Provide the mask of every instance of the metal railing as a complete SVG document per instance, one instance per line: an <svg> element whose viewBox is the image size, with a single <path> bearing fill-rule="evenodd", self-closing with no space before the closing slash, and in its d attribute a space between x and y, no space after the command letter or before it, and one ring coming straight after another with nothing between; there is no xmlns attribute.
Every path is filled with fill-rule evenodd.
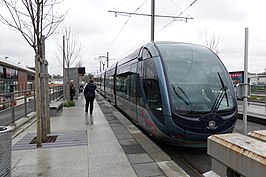
<svg viewBox="0 0 266 177"><path fill-rule="evenodd" d="M54 87L49 87L49 91L50 95L49 96L50 102L56 100L56 101L62 98L63 98L63 86L52 86Z"/></svg>
<svg viewBox="0 0 266 177"><path fill-rule="evenodd" d="M35 90L23 90L25 91L21 91L4 94L0 94L0 124L1 126L5 126L14 124L17 120L23 117L28 117L28 114L35 111L36 107ZM63 96L63 86L56 86L52 87L49 87L49 96L50 102L52 101L61 99Z"/></svg>

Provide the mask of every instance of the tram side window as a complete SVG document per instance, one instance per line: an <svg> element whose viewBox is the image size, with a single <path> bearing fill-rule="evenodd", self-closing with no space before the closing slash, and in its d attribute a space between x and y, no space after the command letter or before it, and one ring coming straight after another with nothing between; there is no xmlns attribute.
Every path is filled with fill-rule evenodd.
<svg viewBox="0 0 266 177"><path fill-rule="evenodd" d="M149 52L145 50L143 53L144 63L144 71L143 81L142 79L144 91L148 105L151 109L155 109L159 111L162 111L162 105L161 96L160 92L159 83L157 79L157 74L154 61L149 54Z"/></svg>
<svg viewBox="0 0 266 177"><path fill-rule="evenodd" d="M117 83L116 81L117 85L116 84L117 91L117 95L121 96L122 97L126 98L126 96L128 93L128 87L129 79L130 79L128 75L124 74L120 74L122 75L118 75L117 78Z"/></svg>
<svg viewBox="0 0 266 177"><path fill-rule="evenodd" d="M130 91L129 96L133 98L131 99L135 99L132 97L136 97L136 86L137 74L133 73L130 75L130 81L131 79L130 86Z"/></svg>
<svg viewBox="0 0 266 177"><path fill-rule="evenodd" d="M106 73L105 78L104 84L105 88L105 92L107 90L109 90L108 86L109 88L109 82L108 84L109 80L109 77Z"/></svg>
<svg viewBox="0 0 266 177"><path fill-rule="evenodd" d="M108 90L112 89L112 76L108 75L110 76L106 76L106 80L105 85L106 83L105 88L105 89L109 89Z"/></svg>
<svg viewBox="0 0 266 177"><path fill-rule="evenodd" d="M144 50L143 52L144 66L143 75L145 76L143 76L146 80L147 78L150 79L157 79L157 76L154 62L152 58L151 57L151 56L147 50Z"/></svg>
<svg viewBox="0 0 266 177"><path fill-rule="evenodd" d="M113 76L111 75L107 78L109 78L108 81L108 87L112 93L113 91Z"/></svg>
<svg viewBox="0 0 266 177"><path fill-rule="evenodd" d="M143 86L146 98L148 104L151 109L155 109L159 111L162 111L162 105L161 98L160 94L158 81L154 79L144 79L143 82Z"/></svg>
<svg viewBox="0 0 266 177"><path fill-rule="evenodd" d="M137 100L136 100L139 95L140 95L139 92L140 88L138 87L140 87L139 82L139 74L137 72L137 63L133 63L131 66L130 81L130 93L129 91L130 100L131 102L136 103Z"/></svg>

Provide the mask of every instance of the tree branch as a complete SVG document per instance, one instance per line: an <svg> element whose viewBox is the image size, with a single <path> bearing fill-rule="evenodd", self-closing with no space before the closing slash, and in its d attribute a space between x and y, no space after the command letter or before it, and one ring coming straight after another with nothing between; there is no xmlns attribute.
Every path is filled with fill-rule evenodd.
<svg viewBox="0 0 266 177"><path fill-rule="evenodd" d="M35 54L39 53L40 44L41 42L43 33L46 39L53 34L60 24L64 19L66 14L58 15L54 10L56 6L60 5L64 0L23 0L19 1L15 0L0 0L1 5L5 7L9 15L7 16L0 14L0 21L4 24L21 33L21 34L26 41L34 50Z"/></svg>

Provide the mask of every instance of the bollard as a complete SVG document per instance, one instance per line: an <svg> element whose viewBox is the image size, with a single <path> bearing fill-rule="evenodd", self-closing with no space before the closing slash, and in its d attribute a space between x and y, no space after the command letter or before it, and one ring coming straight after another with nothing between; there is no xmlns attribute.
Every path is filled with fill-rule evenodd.
<svg viewBox="0 0 266 177"><path fill-rule="evenodd" d="M11 127L0 126L0 162L0 176L3 177L11 177L11 146L12 142L11 137Z"/></svg>

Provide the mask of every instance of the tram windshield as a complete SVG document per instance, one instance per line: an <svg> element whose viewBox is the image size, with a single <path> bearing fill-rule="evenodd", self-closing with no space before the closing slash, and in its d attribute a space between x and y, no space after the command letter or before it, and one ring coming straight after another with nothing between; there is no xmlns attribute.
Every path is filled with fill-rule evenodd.
<svg viewBox="0 0 266 177"><path fill-rule="evenodd" d="M230 110L236 106L235 99L234 89L233 87L227 71L217 56L208 49L204 47L196 45L175 43L169 44L158 44L158 46L165 64L166 75L168 78L169 87L172 104L172 110L178 114L181 113L192 113L221 112Z"/></svg>

